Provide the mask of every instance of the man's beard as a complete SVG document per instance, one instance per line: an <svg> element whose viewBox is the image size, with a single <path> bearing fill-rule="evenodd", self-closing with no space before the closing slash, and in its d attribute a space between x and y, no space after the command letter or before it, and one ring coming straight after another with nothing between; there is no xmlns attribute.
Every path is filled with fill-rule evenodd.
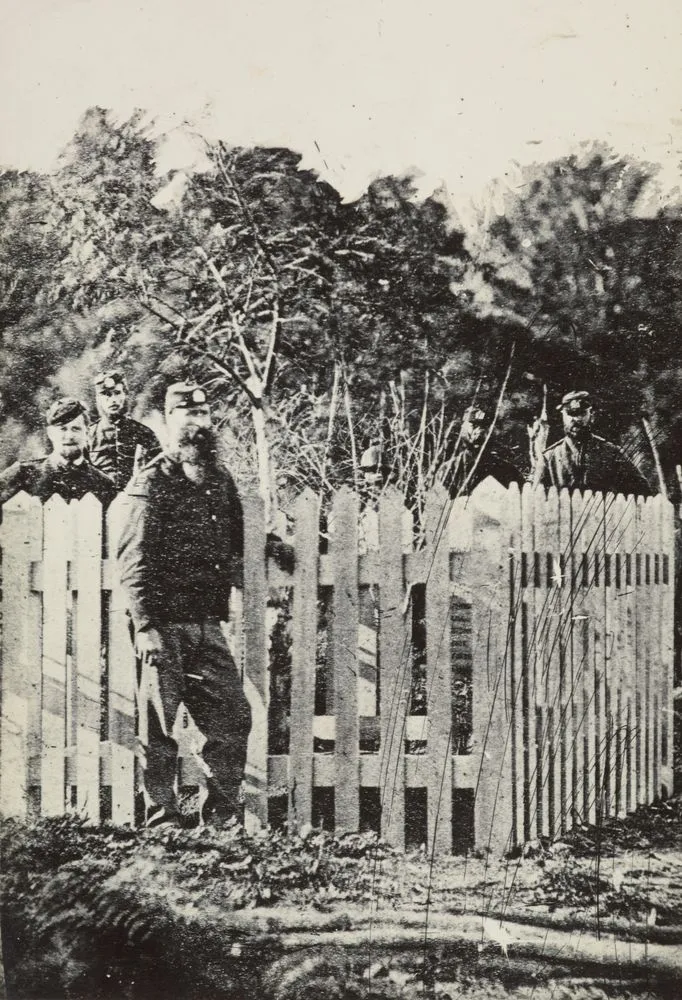
<svg viewBox="0 0 682 1000"><path fill-rule="evenodd" d="M56 457L59 462L65 464L71 464L76 462L82 457L82 448L78 445L63 444L58 452L56 452Z"/></svg>
<svg viewBox="0 0 682 1000"><path fill-rule="evenodd" d="M192 465L213 466L217 464L217 438L215 433L212 429L204 428L186 429L180 432L175 446L174 453L178 461Z"/></svg>
<svg viewBox="0 0 682 1000"><path fill-rule="evenodd" d="M578 444L584 443L590 437L590 430L589 426L580 425L582 426L576 426L568 430L567 434L572 440Z"/></svg>

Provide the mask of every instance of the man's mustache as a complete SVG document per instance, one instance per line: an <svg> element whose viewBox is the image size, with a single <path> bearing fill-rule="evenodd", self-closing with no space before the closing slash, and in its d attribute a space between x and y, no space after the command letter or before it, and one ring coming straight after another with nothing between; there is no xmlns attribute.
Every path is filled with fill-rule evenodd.
<svg viewBox="0 0 682 1000"><path fill-rule="evenodd" d="M202 440L207 441L215 441L215 434L211 429L205 428L189 428L184 430L180 436L181 442L193 442Z"/></svg>
<svg viewBox="0 0 682 1000"><path fill-rule="evenodd" d="M182 431L178 438L177 444L179 448L188 447L194 447L204 454L215 452L217 448L217 438L215 433L212 429L204 428L187 428Z"/></svg>

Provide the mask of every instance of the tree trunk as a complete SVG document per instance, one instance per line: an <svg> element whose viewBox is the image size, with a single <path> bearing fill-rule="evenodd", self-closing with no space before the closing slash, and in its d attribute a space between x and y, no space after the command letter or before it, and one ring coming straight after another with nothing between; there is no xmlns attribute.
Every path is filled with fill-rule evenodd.
<svg viewBox="0 0 682 1000"><path fill-rule="evenodd" d="M270 459L270 453L265 424L265 402L261 399L256 403L252 403L251 412L255 436L259 489L265 505L265 515L266 525L270 524L273 515L277 508L277 501L272 474Z"/></svg>

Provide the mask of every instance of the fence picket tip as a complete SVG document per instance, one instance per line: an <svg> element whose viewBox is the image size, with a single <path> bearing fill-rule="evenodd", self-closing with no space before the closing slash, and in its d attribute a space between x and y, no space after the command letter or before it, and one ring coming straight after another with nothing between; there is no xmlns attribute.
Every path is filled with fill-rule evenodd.
<svg viewBox="0 0 682 1000"><path fill-rule="evenodd" d="M65 513L68 510L69 504L64 498L57 494L53 494L44 504L44 509L47 517L52 511L60 511Z"/></svg>
<svg viewBox="0 0 682 1000"><path fill-rule="evenodd" d="M70 505L83 513L84 507L87 514L88 509L93 513L102 511L102 503L95 495L88 491L79 501L75 499L70 501Z"/></svg>
<svg viewBox="0 0 682 1000"><path fill-rule="evenodd" d="M27 509L40 507L41 503L39 498L31 495L22 490L17 493L5 502L2 506L3 513L12 514L17 511L22 512Z"/></svg>
<svg viewBox="0 0 682 1000"><path fill-rule="evenodd" d="M307 503L309 503L317 499L319 495L309 486L311 485L306 485L296 498L296 504L303 500Z"/></svg>

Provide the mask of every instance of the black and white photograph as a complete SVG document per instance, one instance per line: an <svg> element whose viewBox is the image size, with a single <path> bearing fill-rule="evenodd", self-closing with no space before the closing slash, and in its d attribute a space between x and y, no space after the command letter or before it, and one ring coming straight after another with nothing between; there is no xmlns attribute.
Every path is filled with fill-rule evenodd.
<svg viewBox="0 0 682 1000"><path fill-rule="evenodd" d="M0 701L0 1000L675 1000L682 992L682 11L676 0L480 0L346 0L6 0L0 12Z"/></svg>

